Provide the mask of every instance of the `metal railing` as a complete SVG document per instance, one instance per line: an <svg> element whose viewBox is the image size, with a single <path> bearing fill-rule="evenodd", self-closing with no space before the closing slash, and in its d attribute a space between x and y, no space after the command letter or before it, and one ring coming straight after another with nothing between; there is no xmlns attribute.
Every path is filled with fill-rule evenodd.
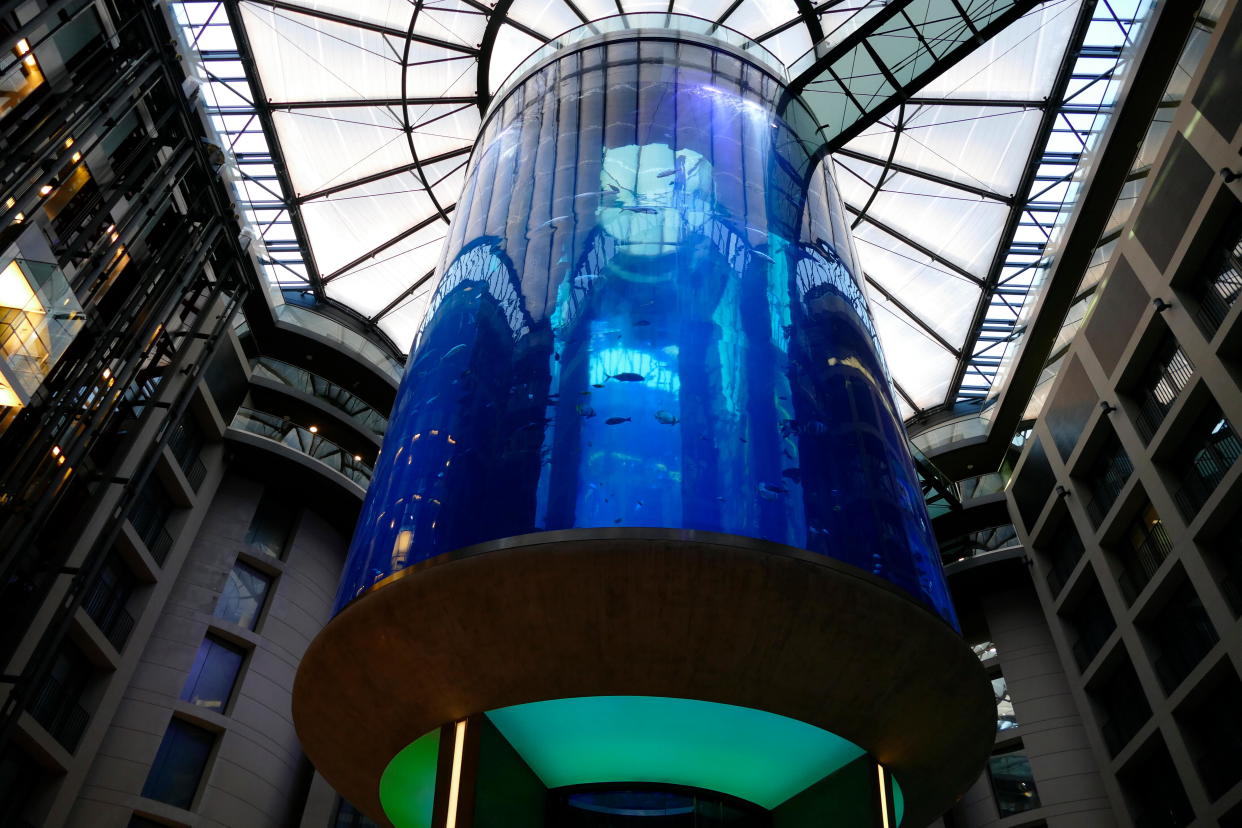
<svg viewBox="0 0 1242 828"><path fill-rule="evenodd" d="M125 609L124 604L127 596L109 587L104 581L100 580L84 598L82 604L83 609L118 652L122 651L134 626L133 616Z"/></svg>
<svg viewBox="0 0 1242 828"><path fill-rule="evenodd" d="M363 428L382 438L388 426L388 418L346 389L307 370L284 362L266 357L260 357L250 362L253 376L269 379L313 396L345 414Z"/></svg>
<svg viewBox="0 0 1242 828"><path fill-rule="evenodd" d="M89 714L81 705L65 699L66 687L50 675L42 685L28 709L33 718L54 738L71 753L75 751L89 720Z"/></svg>
<svg viewBox="0 0 1242 828"><path fill-rule="evenodd" d="M1193 454L1190 464L1178 477L1178 485L1173 497L1183 517L1188 521L1192 519L1212 495L1242 451L1242 444L1234 434L1220 441L1206 446Z"/></svg>
<svg viewBox="0 0 1242 828"><path fill-rule="evenodd" d="M240 408L229 426L260 436L291 448L317 460L329 468L342 474L365 489L369 486L373 470L357 456L331 441L276 415L247 408Z"/></svg>
<svg viewBox="0 0 1242 828"><path fill-rule="evenodd" d="M1098 527L1113 505L1132 472L1132 465L1128 457L1119 451L1109 457L1104 464L1097 463L1089 474L1088 485L1090 495L1085 504L1089 517Z"/></svg>
<svg viewBox="0 0 1242 828"><path fill-rule="evenodd" d="M1215 334L1242 292L1242 268L1239 263L1242 259L1242 239L1233 245L1232 250L1227 248L1217 266L1210 271L1211 275L1201 280L1195 295L1198 305L1195 317L1198 324L1209 337Z"/></svg>
<svg viewBox="0 0 1242 828"><path fill-rule="evenodd" d="M1131 549L1123 558L1123 571L1118 578L1128 603L1132 603L1155 574L1170 552L1172 545L1162 523L1151 526L1141 543Z"/></svg>

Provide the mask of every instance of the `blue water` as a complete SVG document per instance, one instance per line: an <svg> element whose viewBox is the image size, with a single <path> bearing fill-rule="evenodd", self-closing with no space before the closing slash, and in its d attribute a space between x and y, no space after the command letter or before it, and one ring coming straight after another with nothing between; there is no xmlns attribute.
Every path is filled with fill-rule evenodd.
<svg viewBox="0 0 1242 828"><path fill-rule="evenodd" d="M415 562L479 542L546 530L601 527L653 527L706 530L769 540L827 555L888 580L955 624L921 494L856 269L840 203L823 168L815 167L794 115L775 116L779 84L760 70L687 43L597 46L554 62L518 87L488 120L451 228L438 286L409 364L346 568L338 608L387 576Z"/></svg>

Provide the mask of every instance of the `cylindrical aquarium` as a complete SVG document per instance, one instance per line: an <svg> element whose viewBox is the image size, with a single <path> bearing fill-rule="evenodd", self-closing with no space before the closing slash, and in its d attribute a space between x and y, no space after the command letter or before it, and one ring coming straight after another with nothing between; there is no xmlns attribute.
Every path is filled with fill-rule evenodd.
<svg viewBox="0 0 1242 828"><path fill-rule="evenodd" d="M337 609L421 561L479 543L548 531L639 527L710 532L770 541L834 558L894 584L954 624L935 544L835 188L818 156L812 120L767 67L692 37L599 38L562 51L518 80L492 108L477 143L464 192L455 210L435 293L410 359L344 575Z"/></svg>

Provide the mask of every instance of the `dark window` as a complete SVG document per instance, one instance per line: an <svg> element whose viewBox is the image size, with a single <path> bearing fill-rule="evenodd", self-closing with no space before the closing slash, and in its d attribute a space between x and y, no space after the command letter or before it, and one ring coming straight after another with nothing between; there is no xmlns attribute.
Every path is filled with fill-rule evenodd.
<svg viewBox="0 0 1242 828"><path fill-rule="evenodd" d="M1154 507L1148 502L1127 526L1122 540L1116 549L1122 568L1119 580L1128 601L1132 602L1152 578L1171 550L1171 545L1164 525Z"/></svg>
<svg viewBox="0 0 1242 828"><path fill-rule="evenodd" d="M1198 418L1176 456L1179 460L1172 465L1178 479L1175 500L1184 517L1190 521L1215 490L1233 463L1242 453L1242 443L1230 422L1224 418L1219 406L1213 403Z"/></svg>
<svg viewBox="0 0 1242 828"><path fill-rule="evenodd" d="M1127 658L1111 675L1095 684L1088 692L1096 707L1103 736L1111 756L1115 756L1129 743L1150 717L1151 710L1132 664Z"/></svg>
<svg viewBox="0 0 1242 828"><path fill-rule="evenodd" d="M199 456L206 441L203 431L191 417L187 416L178 425L169 439L169 447L184 472L191 487L197 490L205 475L206 468Z"/></svg>
<svg viewBox="0 0 1242 828"><path fill-rule="evenodd" d="M278 558L283 557L293 533L298 512L298 507L286 498L267 488L260 499L246 536L246 541L254 550Z"/></svg>
<svg viewBox="0 0 1242 828"><path fill-rule="evenodd" d="M374 822L360 812L350 803L342 798L338 800L338 806L333 828L379 828L378 824Z"/></svg>
<svg viewBox="0 0 1242 828"><path fill-rule="evenodd" d="M1166 747L1157 739L1155 745L1143 750L1140 755L1125 768L1119 776L1136 828L1181 828L1187 825L1194 819L1194 815Z"/></svg>
<svg viewBox="0 0 1242 828"><path fill-rule="evenodd" d="M1097 526L1112 506L1131 473L1132 464L1117 438L1111 431L1088 469L1082 473L1089 494L1089 498L1086 505L1088 513Z"/></svg>
<svg viewBox="0 0 1242 828"><path fill-rule="evenodd" d="M141 489L130 511L129 520L158 564L162 565L173 539L165 527L174 507L171 501L155 478L149 478Z"/></svg>
<svg viewBox="0 0 1242 828"><path fill-rule="evenodd" d="M990 757L988 770L999 814L1002 818L1040 807L1040 801L1028 759L1023 753L1010 753Z"/></svg>
<svg viewBox="0 0 1242 828"><path fill-rule="evenodd" d="M1179 718L1191 753L1208 794L1213 799L1219 798L1242 778L1242 717L1242 682L1231 668L1221 672L1208 693L1197 700L1192 708L1179 712Z"/></svg>
<svg viewBox="0 0 1242 828"><path fill-rule="evenodd" d="M238 560L230 572L214 613L216 617L238 624L249 629L254 629L256 625L271 584L271 578L258 570Z"/></svg>
<svg viewBox="0 0 1242 828"><path fill-rule="evenodd" d="M1093 582L1085 595L1070 609L1063 614L1076 637L1072 649L1077 665L1084 672L1104 645L1115 628L1115 622L1108 608L1099 584Z"/></svg>
<svg viewBox="0 0 1242 828"><path fill-rule="evenodd" d="M215 735L204 729L175 718L170 721L143 788L142 796L184 809L189 809L193 803L215 741Z"/></svg>
<svg viewBox="0 0 1242 828"><path fill-rule="evenodd" d="M1039 550L1048 558L1049 566L1046 578L1050 590L1054 596L1058 595L1084 553L1084 548L1071 519L1064 514L1055 532L1047 542L1038 545Z"/></svg>
<svg viewBox="0 0 1242 828"><path fill-rule="evenodd" d="M1154 665L1166 692L1172 692L1198 664L1219 639L1197 593L1189 581L1184 581L1151 620L1144 624L1144 629L1152 643Z"/></svg>
<svg viewBox="0 0 1242 828"><path fill-rule="evenodd" d="M181 700L222 713L230 698L245 655L245 650L209 634L201 644L181 695Z"/></svg>
<svg viewBox="0 0 1242 828"><path fill-rule="evenodd" d="M71 643L65 643L57 653L49 673L38 689L29 707L29 712L49 733L71 752L75 750L88 721L89 715L79 702L94 669L84 656Z"/></svg>
<svg viewBox="0 0 1242 828"><path fill-rule="evenodd" d="M1166 334L1152 358L1134 393L1139 403L1136 425L1145 440L1150 440L1158 429L1165 416L1193 375L1194 367L1171 335Z"/></svg>
<svg viewBox="0 0 1242 828"><path fill-rule="evenodd" d="M108 557L93 584L89 588L83 600L83 609L119 652L123 647L135 622L126 607L135 587L136 580L127 566L115 557Z"/></svg>
<svg viewBox="0 0 1242 828"><path fill-rule="evenodd" d="M23 820L27 808L31 803L45 775L37 764L18 749L12 747L0 754L0 825L9 826L16 828L33 828L34 823Z"/></svg>
<svg viewBox="0 0 1242 828"><path fill-rule="evenodd" d="M1202 330L1210 337L1215 333L1242 292L1242 211L1237 211L1226 225L1192 290L1199 307L1195 318Z"/></svg>
<svg viewBox="0 0 1242 828"><path fill-rule="evenodd" d="M1217 535L1211 545L1215 557L1221 568L1219 583L1235 615L1242 615L1242 513L1235 513L1231 520Z"/></svg>

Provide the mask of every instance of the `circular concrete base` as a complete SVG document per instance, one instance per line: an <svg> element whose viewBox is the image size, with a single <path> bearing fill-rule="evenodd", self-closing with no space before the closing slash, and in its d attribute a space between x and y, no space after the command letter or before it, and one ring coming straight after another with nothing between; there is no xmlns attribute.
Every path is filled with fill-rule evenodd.
<svg viewBox="0 0 1242 828"><path fill-rule="evenodd" d="M972 650L940 618L882 580L842 563L787 547L723 535L650 529L616 529L534 534L474 547L405 570L349 605L321 631L304 656L294 685L293 714L302 745L318 769L339 792L374 819L383 820L377 785L387 763L406 745L441 724L493 709L553 698L629 695L697 699L769 711L823 728L863 747L896 776L905 792L907 826L921 826L940 814L976 779L995 739L995 704L990 685Z"/></svg>

